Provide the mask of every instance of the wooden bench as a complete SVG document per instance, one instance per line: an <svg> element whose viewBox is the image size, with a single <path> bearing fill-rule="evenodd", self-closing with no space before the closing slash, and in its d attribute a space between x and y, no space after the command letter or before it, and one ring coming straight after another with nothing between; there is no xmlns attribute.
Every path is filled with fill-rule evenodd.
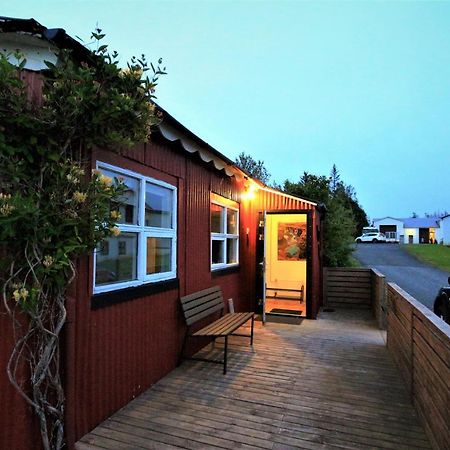
<svg viewBox="0 0 450 450"><path fill-rule="evenodd" d="M223 373L226 374L227 370L228 339L229 335L250 337L250 345L253 345L254 316L254 312L234 313L229 313L223 316L224 306L223 297L220 287L215 286L180 298L183 312L187 327L180 358L180 363L182 359L191 359L223 364ZM197 338L200 337L211 337L214 341L220 337L224 337L224 356L223 361L218 361L209 359L192 357L186 358L184 355L186 344L189 338ZM197 331L192 333L191 330L192 325L218 311L221 311L221 317L208 325ZM238 328L251 319L251 335L234 333Z"/></svg>

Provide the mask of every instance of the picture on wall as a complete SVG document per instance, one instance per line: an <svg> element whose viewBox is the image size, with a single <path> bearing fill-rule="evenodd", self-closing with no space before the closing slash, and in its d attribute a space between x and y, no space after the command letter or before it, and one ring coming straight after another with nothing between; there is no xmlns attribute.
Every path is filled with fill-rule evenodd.
<svg viewBox="0 0 450 450"><path fill-rule="evenodd" d="M300 222L296 223L278 223L278 261L289 261L306 259L306 254L307 250L306 245L307 241L306 236L306 222Z"/></svg>

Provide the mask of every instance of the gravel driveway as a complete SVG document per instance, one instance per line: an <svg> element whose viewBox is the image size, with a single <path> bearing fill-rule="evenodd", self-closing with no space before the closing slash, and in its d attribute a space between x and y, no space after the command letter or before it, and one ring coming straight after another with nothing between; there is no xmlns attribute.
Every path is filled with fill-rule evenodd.
<svg viewBox="0 0 450 450"><path fill-rule="evenodd" d="M394 244L355 244L355 251L353 255L363 266L375 268L385 275L388 281L394 282L427 307L432 309L435 297L440 287L448 284L447 279L450 274L446 272L420 262L402 249L402 245Z"/></svg>

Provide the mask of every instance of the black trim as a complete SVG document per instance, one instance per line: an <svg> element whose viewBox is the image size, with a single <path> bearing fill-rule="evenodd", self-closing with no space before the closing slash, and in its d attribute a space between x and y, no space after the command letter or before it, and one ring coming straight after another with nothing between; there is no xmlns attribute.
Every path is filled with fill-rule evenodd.
<svg viewBox="0 0 450 450"><path fill-rule="evenodd" d="M313 233L312 224L312 216L311 211L307 216L307 251L306 282L306 316L309 320L313 318L312 303L313 281L312 272L313 259L312 261L312 244L313 246L312 237L312 231Z"/></svg>
<svg viewBox="0 0 450 450"><path fill-rule="evenodd" d="M91 310L95 310L128 301L163 292L170 290L179 289L179 278L170 280L157 282L155 283L150 283L135 287L126 288L108 292L93 295L91 298Z"/></svg>
<svg viewBox="0 0 450 450"><path fill-rule="evenodd" d="M240 271L240 266L232 266L234 267L229 267L221 269L217 269L212 271L211 270L212 278L216 278L217 277L232 274L241 272Z"/></svg>

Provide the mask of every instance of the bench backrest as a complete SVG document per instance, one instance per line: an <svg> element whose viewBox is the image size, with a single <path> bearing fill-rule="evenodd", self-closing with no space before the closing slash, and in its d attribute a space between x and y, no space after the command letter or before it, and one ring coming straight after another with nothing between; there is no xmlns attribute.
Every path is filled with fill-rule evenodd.
<svg viewBox="0 0 450 450"><path fill-rule="evenodd" d="M202 319L214 313L214 312L222 310L224 306L222 293L220 287L216 286L180 298L183 312L187 325L189 326Z"/></svg>

